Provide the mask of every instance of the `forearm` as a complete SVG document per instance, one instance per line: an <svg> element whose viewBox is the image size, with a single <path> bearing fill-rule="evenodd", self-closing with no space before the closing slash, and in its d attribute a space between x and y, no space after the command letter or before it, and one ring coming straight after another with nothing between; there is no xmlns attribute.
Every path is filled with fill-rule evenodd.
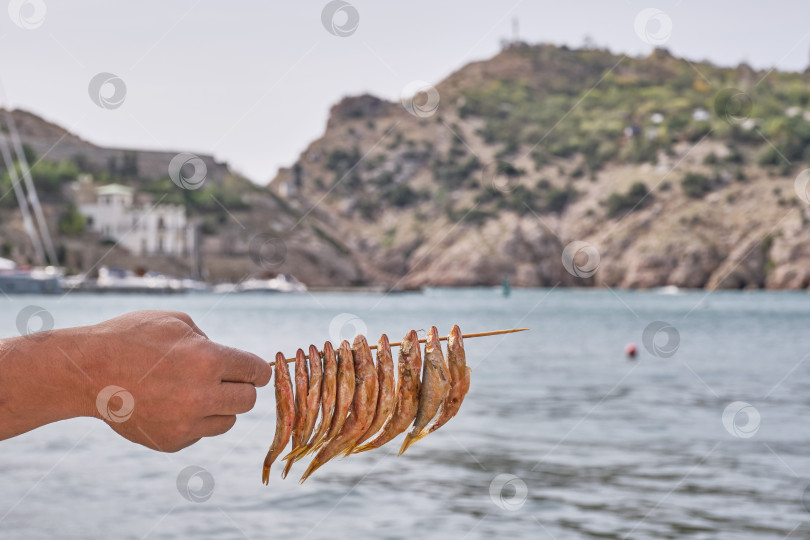
<svg viewBox="0 0 810 540"><path fill-rule="evenodd" d="M272 368L259 356L211 342L186 313L165 311L138 311L94 325L42 333L0 341L0 441L49 423L79 416L92 416L102 419L122 437L156 450L175 452L201 439L225 433L235 424L237 414L248 412L256 402L256 386L266 386L272 375Z"/></svg>
<svg viewBox="0 0 810 540"><path fill-rule="evenodd" d="M0 440L6 439L59 420L94 414L90 381L82 367L82 355L76 343L76 333L83 329L68 329L27 336L0 340Z"/></svg>

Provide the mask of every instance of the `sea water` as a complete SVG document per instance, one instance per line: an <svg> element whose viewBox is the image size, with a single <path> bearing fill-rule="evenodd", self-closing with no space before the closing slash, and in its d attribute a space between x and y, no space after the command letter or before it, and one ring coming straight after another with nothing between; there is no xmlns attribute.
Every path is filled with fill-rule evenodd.
<svg viewBox="0 0 810 540"><path fill-rule="evenodd" d="M223 436L206 440L175 454L158 453L123 440L100 420L80 419L57 423L0 443L0 538L9 538L465 538L650 538L773 539L809 537L810 525L810 295L794 292L691 292L675 295L607 290L516 289L505 299L499 289L432 289L420 294L359 294L127 296L17 296L0 300L0 337L18 335L17 314L31 304L47 310L57 328L95 323L134 309L176 309L188 312L210 338L272 359L277 350L291 357L297 348L365 333L373 343L383 331L395 342L410 329L425 330L435 324L444 335L455 322L466 332L529 326L530 332L465 341L468 364L473 368L471 389L458 416L397 458L400 438L380 449L328 463L303 486L296 482L307 461L298 462L287 480L280 480L281 464L274 466L269 487L261 484L261 463L275 431L273 386L260 389L256 407ZM639 351L633 360L625 356L624 345L633 342Z"/></svg>

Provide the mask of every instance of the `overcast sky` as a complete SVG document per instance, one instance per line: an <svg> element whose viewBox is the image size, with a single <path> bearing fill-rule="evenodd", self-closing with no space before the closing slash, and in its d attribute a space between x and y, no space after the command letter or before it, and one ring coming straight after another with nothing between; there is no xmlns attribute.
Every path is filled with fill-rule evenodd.
<svg viewBox="0 0 810 540"><path fill-rule="evenodd" d="M289 166L308 143L322 133L330 106L343 96L368 92L394 100L411 80L437 82L469 61L487 58L499 52L500 40L511 35L513 18L519 19L519 35L523 40L580 46L587 35L598 45L637 55L647 53L659 42L677 55L734 66L743 60L758 68L804 69L810 60L810 1L731 2L545 1L395 0L354 0L333 18L341 37L329 33L322 20L326 0L228 2L205 0L114 2L99 0L7 0L8 13L0 12L0 77L7 93L0 105L28 109L100 145L211 153L258 183L267 183L280 166ZM117 97L109 84L101 90L109 108L100 107L89 95L90 80L103 71L121 78L126 88ZM645 11L649 23L637 32L637 15L649 7L662 11ZM360 19L352 29L352 8Z"/></svg>

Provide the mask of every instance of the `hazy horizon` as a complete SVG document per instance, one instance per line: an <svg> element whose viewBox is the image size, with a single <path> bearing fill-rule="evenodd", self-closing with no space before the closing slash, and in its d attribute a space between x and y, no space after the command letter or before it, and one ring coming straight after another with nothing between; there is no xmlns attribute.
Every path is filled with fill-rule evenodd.
<svg viewBox="0 0 810 540"><path fill-rule="evenodd" d="M367 1L352 2L360 18L356 31L344 38L329 34L320 20L326 1L308 1L293 5L270 4L239 11L200 1L165 5L152 1L131 5L108 5L96 0L81 0L68 7L45 1L44 18L30 1L11 2L8 14L0 17L0 51L5 69L0 75L8 99L0 99L0 106L29 110L95 144L105 146L208 153L260 185L272 179L278 168L291 165L303 149L323 131L330 107L343 97L367 92L396 102L403 87L415 79L436 83L467 63L492 57L501 49L501 40L513 36L513 19L519 20L519 37L522 41L581 47L587 35L594 46L634 56L650 54L657 37L645 42L633 28L640 11L656 6L672 21L659 44L678 57L732 67L744 61L756 69L802 70L809 64L810 33L802 26L810 6L788 1L771 3L768 8L722 3L698 6L677 2L617 2L610 6L592 2L570 5L518 2L510 6L454 1L435 6L423 1L379 6ZM90 80L101 71L115 74L126 83L126 95L119 107L107 109L95 105L87 93ZM24 20L11 20L17 5L22 5Z"/></svg>

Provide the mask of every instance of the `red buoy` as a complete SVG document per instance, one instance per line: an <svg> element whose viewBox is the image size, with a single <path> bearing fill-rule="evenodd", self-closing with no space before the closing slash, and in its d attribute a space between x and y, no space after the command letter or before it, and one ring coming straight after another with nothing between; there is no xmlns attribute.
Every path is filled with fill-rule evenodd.
<svg viewBox="0 0 810 540"><path fill-rule="evenodd" d="M630 358L634 358L635 357L637 352L637 348L635 344L633 343L628 343L625 347L625 351L626 355Z"/></svg>

